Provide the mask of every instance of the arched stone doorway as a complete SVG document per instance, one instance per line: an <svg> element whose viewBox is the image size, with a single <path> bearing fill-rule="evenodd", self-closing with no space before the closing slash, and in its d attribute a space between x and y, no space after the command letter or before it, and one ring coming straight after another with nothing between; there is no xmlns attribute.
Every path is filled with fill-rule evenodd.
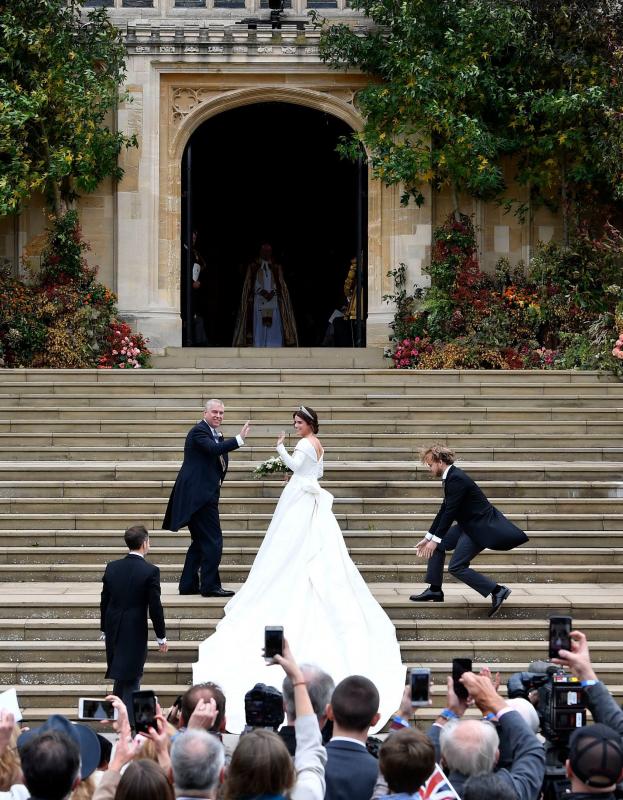
<svg viewBox="0 0 623 800"><path fill-rule="evenodd" d="M183 341L185 345L231 346L247 266L256 258L261 242L271 242L277 263L281 264L292 302L300 346L365 345L365 305L361 305L361 326L337 317L329 328L328 321L344 304L344 287L351 261L360 249L365 260L366 226L365 167L341 158L335 150L339 140L352 132L351 126L331 113L290 102L265 101L242 105L211 117L198 126L189 139L182 158L182 200L180 304L183 323ZM201 281L192 281L191 262L201 264ZM187 238L194 237L193 258L188 262ZM361 269L362 297L365 303L365 269Z"/></svg>

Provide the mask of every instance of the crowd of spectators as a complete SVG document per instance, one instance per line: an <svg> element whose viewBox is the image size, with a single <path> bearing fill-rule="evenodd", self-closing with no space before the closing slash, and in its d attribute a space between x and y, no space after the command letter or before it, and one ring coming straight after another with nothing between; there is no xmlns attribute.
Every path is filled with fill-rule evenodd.
<svg viewBox="0 0 623 800"><path fill-rule="evenodd" d="M468 694L467 699L458 696L451 678L446 683L446 706L426 732L414 723L409 686L386 734L372 741L368 731L378 722L379 697L375 686L365 677L353 675L334 685L332 678L313 665L298 665L285 643L284 654L273 659L284 670L283 703L287 723L278 731L253 726L237 738L227 733L226 699L218 685L207 683L191 687L165 716L158 705L154 725L146 734L133 735L126 707L117 696L109 696L118 713L114 735L102 736L89 727L55 714L38 728L19 730L11 713L0 709L0 800L168 800L190 798L213 800L416 800L429 797L469 800L540 800L547 766L543 738L537 734L538 716L528 704L506 700L489 670L464 673L460 680ZM594 671L585 634L575 630L570 651L562 651L554 663L570 671L583 689L594 723L575 729L568 741L563 765L569 784L568 800L613 800L623 776L623 711Z"/></svg>

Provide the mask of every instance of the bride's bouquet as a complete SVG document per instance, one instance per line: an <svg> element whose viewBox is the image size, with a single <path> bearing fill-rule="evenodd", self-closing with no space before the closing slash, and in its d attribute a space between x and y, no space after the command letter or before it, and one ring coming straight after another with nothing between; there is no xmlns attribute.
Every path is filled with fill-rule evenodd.
<svg viewBox="0 0 623 800"><path fill-rule="evenodd" d="M267 477L265 476L276 474L288 475L292 473L279 456L273 456L260 464L253 470L253 477L257 479Z"/></svg>

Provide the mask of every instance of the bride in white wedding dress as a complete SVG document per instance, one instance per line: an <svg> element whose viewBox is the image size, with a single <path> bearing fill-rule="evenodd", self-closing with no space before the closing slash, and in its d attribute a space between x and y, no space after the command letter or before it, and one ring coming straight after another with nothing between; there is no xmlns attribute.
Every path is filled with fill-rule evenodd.
<svg viewBox="0 0 623 800"><path fill-rule="evenodd" d="M284 488L261 546L245 583L225 607L225 617L218 623L215 633L200 645L198 662L193 665L193 682L213 681L221 685L226 697L227 730L239 733L245 726L244 696L258 681L281 689L279 670L266 665L262 653L265 626L283 626L288 641L299 662L315 664L332 676L336 683L351 674L364 675L374 682L380 693L380 727L399 706L405 682L405 672L393 624L373 596L348 554L341 531L332 510L333 497L317 483L323 472L323 449L315 434L319 428L314 410L301 406L294 415L294 428L301 439L290 457L283 445L284 433L277 442L277 451L293 474Z"/></svg>

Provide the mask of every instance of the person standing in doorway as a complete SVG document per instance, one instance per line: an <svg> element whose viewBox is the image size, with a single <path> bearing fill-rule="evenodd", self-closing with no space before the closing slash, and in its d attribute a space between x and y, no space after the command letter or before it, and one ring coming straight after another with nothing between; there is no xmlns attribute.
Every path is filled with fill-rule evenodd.
<svg viewBox="0 0 623 800"><path fill-rule="evenodd" d="M273 260L272 244L264 243L260 247L259 257L248 266L244 283L239 313L234 334L233 346L273 347L298 346L297 329L292 305L281 265Z"/></svg>
<svg viewBox="0 0 623 800"><path fill-rule="evenodd" d="M144 559L150 548L149 533L143 525L136 525L125 531L124 538L129 551L125 558L111 562L107 565L103 576L100 609L100 630L105 641L107 662L106 678L114 680L113 694L120 698L126 706L132 722L132 692L139 689L147 654L148 633L147 620L148 613L155 631L160 652L166 653L168 649L164 615L160 595L160 569Z"/></svg>
<svg viewBox="0 0 623 800"><path fill-rule="evenodd" d="M442 589L443 573L446 551L454 551L449 567L450 573L485 597L491 596L492 604L487 616L492 617L511 593L511 589L470 568L470 561L485 548L495 550L508 551L528 541L528 537L489 502L483 492L471 478L454 464L455 455L452 450L442 445L433 445L421 451L421 460L430 470L433 477L442 479L444 490L444 499L428 533L416 546L417 556L428 559L426 578L430 585L423 593L409 597L414 602L443 602L444 596Z"/></svg>
<svg viewBox="0 0 623 800"><path fill-rule="evenodd" d="M220 489L228 469L228 453L242 446L250 430L250 422L246 423L236 437L225 439L219 430L224 417L224 405L220 400L210 399L204 406L203 419L188 432L185 443L183 463L172 490L161 528L175 532L188 524L192 542L187 552L179 584L179 593L183 595L200 594L205 597L231 597L235 592L222 588L219 570L223 544L219 513Z"/></svg>

